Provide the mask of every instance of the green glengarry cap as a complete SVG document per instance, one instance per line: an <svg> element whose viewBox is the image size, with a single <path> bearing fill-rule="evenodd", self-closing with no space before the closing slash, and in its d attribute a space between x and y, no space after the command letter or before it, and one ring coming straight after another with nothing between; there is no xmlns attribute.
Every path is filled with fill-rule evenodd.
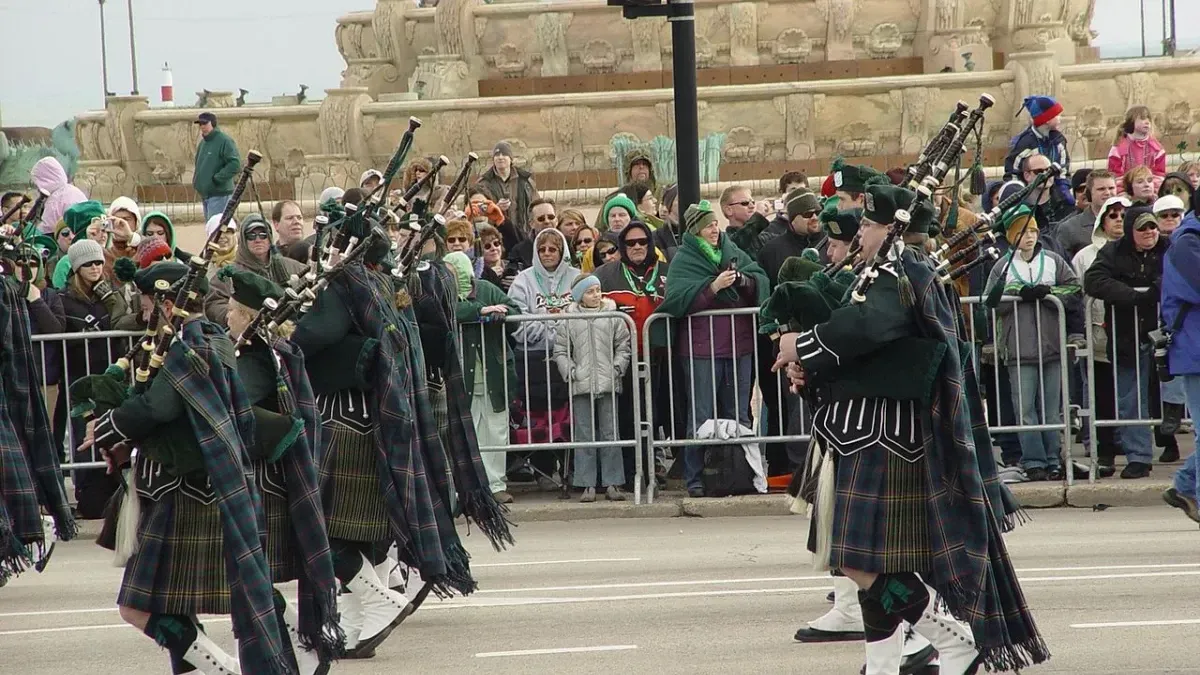
<svg viewBox="0 0 1200 675"><path fill-rule="evenodd" d="M864 194L865 208L862 217L882 225L890 225L894 223L897 211L904 209L912 203L915 195L910 190L889 185L870 185Z"/></svg>
<svg viewBox="0 0 1200 675"><path fill-rule="evenodd" d="M857 234L863 214L861 209L854 209L838 212L835 202L833 208L824 210L821 214L821 223L826 234L829 238L844 242L851 242Z"/></svg>
<svg viewBox="0 0 1200 675"><path fill-rule="evenodd" d="M936 223L937 211L929 199L918 200L915 192L901 188L896 188L900 190L899 201L899 206L909 212L910 221L905 233L932 235L941 229Z"/></svg>
<svg viewBox="0 0 1200 675"><path fill-rule="evenodd" d="M266 299L278 300L284 296L284 289L269 279L258 274L228 264L218 272L218 278L229 281L231 288L231 296L234 301L252 310L261 310Z"/></svg>

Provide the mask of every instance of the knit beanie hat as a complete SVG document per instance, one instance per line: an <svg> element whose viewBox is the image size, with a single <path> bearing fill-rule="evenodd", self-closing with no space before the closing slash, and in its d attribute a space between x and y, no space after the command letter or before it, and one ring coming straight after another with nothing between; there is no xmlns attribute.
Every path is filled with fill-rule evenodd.
<svg viewBox="0 0 1200 675"><path fill-rule="evenodd" d="M1024 99L1022 107L1029 112L1031 117L1033 126L1038 127L1044 125L1060 115L1063 111L1063 106L1052 98L1047 96L1029 96Z"/></svg>
<svg viewBox="0 0 1200 675"><path fill-rule="evenodd" d="M598 287L602 284L597 277L591 274L584 274L576 278L571 287L572 298L577 304L581 304L584 294L592 287Z"/></svg>
<svg viewBox="0 0 1200 675"><path fill-rule="evenodd" d="M503 156L511 158L513 157L513 150L511 144L505 141L499 141L494 147L492 154L493 157L499 156Z"/></svg>
<svg viewBox="0 0 1200 675"><path fill-rule="evenodd" d="M801 213L820 210L820 204L817 195L805 187L800 187L788 193L785 198L785 207L789 221L793 220Z"/></svg>
<svg viewBox="0 0 1200 675"><path fill-rule="evenodd" d="M86 233L87 229L94 219L104 217L105 213L101 203L94 200L89 200L73 205L63 213L63 219L74 234L76 238L82 238Z"/></svg>
<svg viewBox="0 0 1200 675"><path fill-rule="evenodd" d="M467 297L471 289L473 274L473 269L471 261L466 254L457 251L446 254L443 259L454 271L457 282L458 297L461 299Z"/></svg>
<svg viewBox="0 0 1200 675"><path fill-rule="evenodd" d="M1039 228L1037 223L1034 217L1033 210L1027 205L1022 204L1016 209L1004 220L1005 226L1005 237L1011 246L1016 246L1024 231L1029 231L1038 232Z"/></svg>
<svg viewBox="0 0 1200 675"><path fill-rule="evenodd" d="M57 224L54 229L54 239L57 241L62 231L66 230L70 231L71 229L69 224L64 220L60 220Z"/></svg>
<svg viewBox="0 0 1200 675"><path fill-rule="evenodd" d="M698 236L700 231L717 220L717 218L708 200L701 200L701 201L688 207L684 215L684 224L686 232L693 234Z"/></svg>
<svg viewBox="0 0 1200 675"><path fill-rule="evenodd" d="M608 217L611 210L618 207L625 209L632 220L637 218L638 212L635 204L628 196L623 193L618 193L609 199L605 204L601 212L598 224L603 226L606 230L609 229L608 224Z"/></svg>
<svg viewBox="0 0 1200 675"><path fill-rule="evenodd" d="M70 266L72 272L76 272L81 267L89 263L93 263L97 262L102 263L105 261L104 251L100 244L90 239L85 238L75 242L69 247L67 254Z"/></svg>
<svg viewBox="0 0 1200 675"><path fill-rule="evenodd" d="M155 238L144 240L138 247L134 256L134 261L139 269L146 269L153 263L172 257L173 251L165 241Z"/></svg>

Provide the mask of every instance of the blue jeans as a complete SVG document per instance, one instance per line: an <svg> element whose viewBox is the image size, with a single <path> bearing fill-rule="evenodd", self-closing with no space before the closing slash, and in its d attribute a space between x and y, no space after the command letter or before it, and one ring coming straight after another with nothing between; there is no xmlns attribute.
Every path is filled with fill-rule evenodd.
<svg viewBox="0 0 1200 675"><path fill-rule="evenodd" d="M1046 425L1057 425L1062 423L1062 405L1061 364L1057 359L1040 363L1009 366L1010 382L1013 386L1012 400L1021 426ZM1060 467L1062 435L1061 430L1019 431L1022 456L1022 465L1024 469ZM1041 414L1044 407L1044 420Z"/></svg>
<svg viewBox="0 0 1200 675"><path fill-rule="evenodd" d="M594 400L590 394L573 396L572 407L573 422L572 437L575 442L616 441L616 421L614 417L614 396L610 394L596 394ZM601 448L578 448L574 450L574 466L572 480L573 485L579 488L621 486L625 484L623 456L621 449L615 445ZM599 482L597 482L597 461L600 469Z"/></svg>
<svg viewBox="0 0 1200 675"><path fill-rule="evenodd" d="M1117 401L1118 419L1123 420L1147 419L1151 417L1149 411L1149 398L1150 372L1153 367L1152 354L1148 345L1139 349L1138 361L1134 363L1118 360L1116 371L1117 381ZM1128 462L1152 464L1153 442L1151 425L1117 426L1118 432L1119 444L1123 449Z"/></svg>
<svg viewBox="0 0 1200 675"><path fill-rule="evenodd" d="M1177 377L1168 382L1160 383L1161 399L1162 403L1168 404L1184 405L1186 397L1185 394L1185 387L1182 377Z"/></svg>
<svg viewBox="0 0 1200 675"><path fill-rule="evenodd" d="M214 215L221 214L226 207L231 198L231 195L221 195L204 198L202 200L205 222Z"/></svg>
<svg viewBox="0 0 1200 675"><path fill-rule="evenodd" d="M693 434L705 421L716 418L737 419L741 425L751 427L751 420L749 410L753 372L751 355L734 358L710 359L694 358L689 365L685 363L685 376L690 379L692 396L689 408L689 425ZM703 488L702 478L704 446L684 448L684 472L688 490ZM714 410L714 391L716 406Z"/></svg>
<svg viewBox="0 0 1200 675"><path fill-rule="evenodd" d="M1174 481L1174 487L1180 493L1200 501L1200 434L1196 435L1196 451L1186 459L1184 466L1175 472ZM1181 382L1184 390L1189 410L1200 410L1200 375L1184 375L1176 377L1174 381Z"/></svg>

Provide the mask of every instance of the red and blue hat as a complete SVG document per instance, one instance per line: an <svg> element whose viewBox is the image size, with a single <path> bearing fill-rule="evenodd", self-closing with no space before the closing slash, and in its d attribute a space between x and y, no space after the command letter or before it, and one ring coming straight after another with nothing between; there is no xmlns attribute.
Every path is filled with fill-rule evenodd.
<svg viewBox="0 0 1200 675"><path fill-rule="evenodd" d="M1052 98L1045 96L1030 96L1025 98L1022 107L1030 113L1034 127L1045 125L1063 112L1063 106Z"/></svg>

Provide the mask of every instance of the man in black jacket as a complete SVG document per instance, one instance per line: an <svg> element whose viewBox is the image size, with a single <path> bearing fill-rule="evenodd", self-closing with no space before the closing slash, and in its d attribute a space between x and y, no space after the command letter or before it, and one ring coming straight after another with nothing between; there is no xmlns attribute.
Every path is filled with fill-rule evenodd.
<svg viewBox="0 0 1200 675"><path fill-rule="evenodd" d="M1158 306L1164 257L1169 244L1167 239L1159 236L1156 218L1148 207L1136 207L1125 210L1124 238L1105 244L1084 276L1084 293L1105 302L1105 329L1108 339L1108 351L1116 374L1118 418L1122 420L1149 419L1150 383L1153 367L1151 343L1147 334L1158 326ZM1150 475L1153 449L1150 427L1146 426L1123 426L1118 428L1119 444L1124 450L1128 461L1121 478L1144 478ZM1113 457L1099 457L1101 465L1112 466Z"/></svg>

